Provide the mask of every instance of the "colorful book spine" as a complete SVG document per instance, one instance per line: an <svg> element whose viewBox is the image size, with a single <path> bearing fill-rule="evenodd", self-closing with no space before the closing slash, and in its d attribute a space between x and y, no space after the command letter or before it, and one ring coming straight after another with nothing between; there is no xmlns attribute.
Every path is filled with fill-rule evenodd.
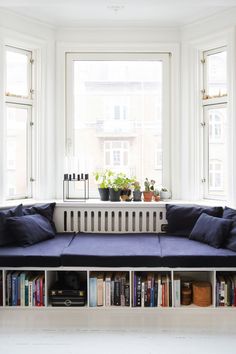
<svg viewBox="0 0 236 354"><path fill-rule="evenodd" d="M95 276L91 276L89 280L89 303L90 307L96 307L97 305L97 277Z"/></svg>

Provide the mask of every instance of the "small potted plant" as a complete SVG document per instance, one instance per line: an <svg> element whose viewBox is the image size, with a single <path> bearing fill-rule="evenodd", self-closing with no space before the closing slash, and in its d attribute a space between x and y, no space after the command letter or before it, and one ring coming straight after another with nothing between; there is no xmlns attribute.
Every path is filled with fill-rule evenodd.
<svg viewBox="0 0 236 354"><path fill-rule="evenodd" d="M120 196L122 201L130 201L132 200L132 196L131 187L134 180L133 178L131 179L127 177L124 175L123 183L121 192Z"/></svg>
<svg viewBox="0 0 236 354"><path fill-rule="evenodd" d="M154 192L154 188L155 182L154 180L150 180L149 182L148 178L146 178L144 184L145 190L143 192L144 201L147 202L151 202L153 197Z"/></svg>
<svg viewBox="0 0 236 354"><path fill-rule="evenodd" d="M162 187L160 191L160 198L161 200L170 199L171 197L171 193L167 188L163 187Z"/></svg>
<svg viewBox="0 0 236 354"><path fill-rule="evenodd" d="M108 201L109 199L109 189L111 177L115 174L110 170L106 170L104 171L98 171L94 173L96 182L97 182L99 186L98 189L100 195L100 199L103 201Z"/></svg>
<svg viewBox="0 0 236 354"><path fill-rule="evenodd" d="M157 189L155 189L153 193L153 200L157 202L160 201L160 191Z"/></svg>
<svg viewBox="0 0 236 354"><path fill-rule="evenodd" d="M121 191L124 185L124 179L126 178L125 174L121 173L115 175L115 174L111 177L110 184L109 192L110 196L110 201L115 202L119 202L120 200Z"/></svg>
<svg viewBox="0 0 236 354"><path fill-rule="evenodd" d="M141 185L140 184L137 180L134 180L134 182L132 184L134 190L133 191L133 201L141 201L142 199Z"/></svg>

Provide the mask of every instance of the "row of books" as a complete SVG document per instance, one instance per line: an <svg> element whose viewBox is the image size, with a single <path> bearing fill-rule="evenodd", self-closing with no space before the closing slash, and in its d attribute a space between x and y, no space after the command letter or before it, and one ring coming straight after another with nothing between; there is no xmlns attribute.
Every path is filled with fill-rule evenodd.
<svg viewBox="0 0 236 354"><path fill-rule="evenodd" d="M22 272L16 271L18 272L8 272L6 278L6 306L45 306L45 283L44 274L40 273Z"/></svg>
<svg viewBox="0 0 236 354"><path fill-rule="evenodd" d="M133 287L132 291L133 295L133 306L136 307L159 307L157 306L167 307L171 306L171 283L170 274L153 273L153 272L144 273L134 272L132 281Z"/></svg>
<svg viewBox="0 0 236 354"><path fill-rule="evenodd" d="M216 281L216 306L236 306L236 274L217 274Z"/></svg>
<svg viewBox="0 0 236 354"><path fill-rule="evenodd" d="M89 301L90 307L103 306L108 306L106 307L115 306L130 306L130 289L128 273L126 272L114 272L116 273L109 272L105 273L101 272L97 273L95 272L91 274L89 281Z"/></svg>

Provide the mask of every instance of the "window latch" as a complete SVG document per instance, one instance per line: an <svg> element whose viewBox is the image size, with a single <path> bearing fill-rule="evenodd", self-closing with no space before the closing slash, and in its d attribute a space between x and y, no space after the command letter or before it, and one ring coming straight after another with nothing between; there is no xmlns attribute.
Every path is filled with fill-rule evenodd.
<svg viewBox="0 0 236 354"><path fill-rule="evenodd" d="M201 126L204 127L206 126L206 123L205 122L201 122Z"/></svg>
<svg viewBox="0 0 236 354"><path fill-rule="evenodd" d="M35 179L31 177L30 180L30 182L35 182Z"/></svg>
<svg viewBox="0 0 236 354"><path fill-rule="evenodd" d="M206 179L204 178L203 177L201 181L203 182L201 183L206 183Z"/></svg>

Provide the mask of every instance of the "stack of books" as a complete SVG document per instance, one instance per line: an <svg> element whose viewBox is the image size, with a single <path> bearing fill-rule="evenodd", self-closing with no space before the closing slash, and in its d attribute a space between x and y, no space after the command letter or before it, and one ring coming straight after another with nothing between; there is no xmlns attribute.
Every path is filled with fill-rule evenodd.
<svg viewBox="0 0 236 354"><path fill-rule="evenodd" d="M133 307L159 307L157 306L167 307L171 306L171 283L170 274L153 273L153 272L144 273L134 272L132 282L133 286L132 289Z"/></svg>
<svg viewBox="0 0 236 354"><path fill-rule="evenodd" d="M236 274L231 274L229 273L225 274L217 273L216 282L216 306L236 306Z"/></svg>
<svg viewBox="0 0 236 354"><path fill-rule="evenodd" d="M8 272L6 276L6 306L45 306L45 283L44 274L40 273L36 273L13 271L15 272Z"/></svg>
<svg viewBox="0 0 236 354"><path fill-rule="evenodd" d="M106 307L115 306L130 306L130 288L128 276L128 272L117 272L113 273L111 272L103 273L92 272L89 281L89 301L90 307L103 306L108 306Z"/></svg>

